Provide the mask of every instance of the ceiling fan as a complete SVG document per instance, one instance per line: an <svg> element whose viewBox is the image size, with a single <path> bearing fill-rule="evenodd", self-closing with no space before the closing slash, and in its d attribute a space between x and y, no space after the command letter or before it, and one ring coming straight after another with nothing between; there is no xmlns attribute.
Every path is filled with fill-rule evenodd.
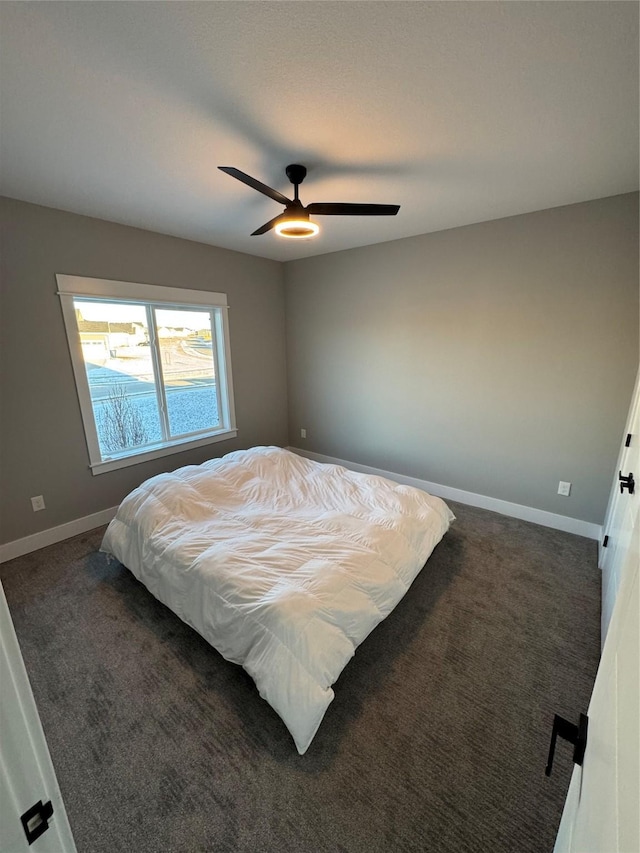
<svg viewBox="0 0 640 853"><path fill-rule="evenodd" d="M281 236L292 238L305 238L315 236L319 231L318 226L309 219L310 215L362 215L366 216L397 215L400 205L345 203L313 203L304 207L299 199L298 188L307 174L306 166L291 163L285 170L287 176L294 186L294 198L290 199L278 191L262 183L256 179L233 167L219 166L219 169L281 204L285 206L285 211L266 223L251 234L251 236L261 235L273 229Z"/></svg>

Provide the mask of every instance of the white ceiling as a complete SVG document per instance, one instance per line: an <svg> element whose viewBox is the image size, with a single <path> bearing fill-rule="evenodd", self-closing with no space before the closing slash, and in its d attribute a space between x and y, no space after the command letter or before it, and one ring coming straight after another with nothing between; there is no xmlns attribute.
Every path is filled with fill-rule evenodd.
<svg viewBox="0 0 640 853"><path fill-rule="evenodd" d="M0 2L1 48L1 193L8 196L280 260L298 258L631 191L638 188L638 5L634 2L384 2L379 1L222 2ZM217 170L218 165L232 165L289 195L291 190L283 168L296 161L310 169L300 192L303 203L329 201L401 204L398 217L317 217L322 235L310 241L286 241L272 233L250 238L250 232L282 211L279 205Z"/></svg>

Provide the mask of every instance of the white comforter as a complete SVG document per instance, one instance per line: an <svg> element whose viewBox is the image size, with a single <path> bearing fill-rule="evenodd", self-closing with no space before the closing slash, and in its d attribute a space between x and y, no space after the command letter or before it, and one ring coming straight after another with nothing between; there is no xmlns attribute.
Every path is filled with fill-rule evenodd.
<svg viewBox="0 0 640 853"><path fill-rule="evenodd" d="M320 464L275 447L259 447L153 477L134 490L122 503L103 540L102 550L114 555L161 601L208 640L226 659L242 665L253 678L260 692L285 722L301 755L307 750L334 695L331 687L361 642L398 603L455 517L443 501L414 488L331 465Z"/></svg>

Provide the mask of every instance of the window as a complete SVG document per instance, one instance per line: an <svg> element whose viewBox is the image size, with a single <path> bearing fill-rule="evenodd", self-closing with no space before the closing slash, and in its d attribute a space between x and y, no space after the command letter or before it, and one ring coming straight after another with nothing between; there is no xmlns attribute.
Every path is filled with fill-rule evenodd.
<svg viewBox="0 0 640 853"><path fill-rule="evenodd" d="M62 275L56 275L90 458L91 471L96 474L237 435L233 405L226 294L221 294Z"/></svg>

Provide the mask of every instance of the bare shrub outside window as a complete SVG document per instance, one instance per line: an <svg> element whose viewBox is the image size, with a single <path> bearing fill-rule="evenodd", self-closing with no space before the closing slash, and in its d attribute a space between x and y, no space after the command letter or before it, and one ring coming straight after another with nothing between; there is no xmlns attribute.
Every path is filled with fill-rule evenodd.
<svg viewBox="0 0 640 853"><path fill-rule="evenodd" d="M148 442L149 438L143 419L133 403L128 396L124 385L115 385L110 389L108 397L101 409L98 418L98 427L101 443L108 452L118 452L130 447L140 446Z"/></svg>

